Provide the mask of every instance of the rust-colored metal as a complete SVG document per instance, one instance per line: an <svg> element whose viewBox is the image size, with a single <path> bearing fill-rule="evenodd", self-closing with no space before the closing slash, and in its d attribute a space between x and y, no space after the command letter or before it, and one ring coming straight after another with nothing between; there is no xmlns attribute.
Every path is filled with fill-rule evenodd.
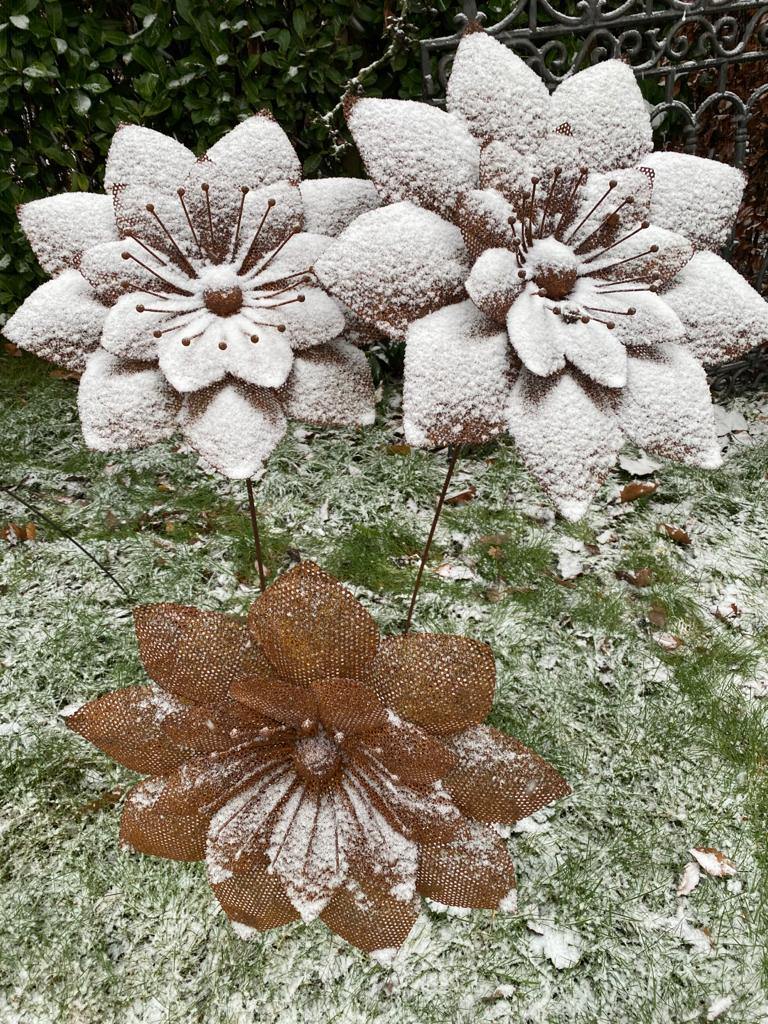
<svg viewBox="0 0 768 1024"><path fill-rule="evenodd" d="M108 693L69 716L67 724L123 764L148 776L129 792L123 811L120 840L129 848L170 859L205 860L212 889L229 918L243 925L262 930L318 917L349 942L368 952L399 947L418 916L421 895L457 906L509 909L516 879L509 851L490 822L512 823L570 791L557 770L521 744L482 724L492 702L495 677L493 655L486 645L465 637L415 634L384 639L368 613L342 585L311 562L301 562L268 588L252 607L247 620L172 604L138 607L135 617L140 656L153 683Z"/></svg>
<svg viewBox="0 0 768 1024"><path fill-rule="evenodd" d="M249 509L249 513L255 549L259 577L260 589L263 593L266 588L266 579L263 561L257 514L255 503L252 479L248 478L246 481Z"/></svg>

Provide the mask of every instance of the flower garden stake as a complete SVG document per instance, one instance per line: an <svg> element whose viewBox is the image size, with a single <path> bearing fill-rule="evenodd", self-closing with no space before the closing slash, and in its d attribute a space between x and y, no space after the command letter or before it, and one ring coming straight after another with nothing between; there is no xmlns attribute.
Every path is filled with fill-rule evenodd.
<svg viewBox="0 0 768 1024"><path fill-rule="evenodd" d="M263 112L240 123L199 158L175 140L142 126L124 125L117 129L106 161L105 194L71 193L34 201L19 207L19 220L41 264L53 278L31 294L4 327L5 336L19 346L72 370L84 370L77 397L84 436L89 447L108 452L137 448L171 437L178 429L207 465L231 479L252 479L285 433L288 417L323 426L371 424L374 417L373 387L367 359L348 339L355 336L344 310L317 284L312 265L335 235L359 213L376 207L379 201L370 182L340 178L300 183L300 163L286 135L271 117Z"/></svg>
<svg viewBox="0 0 768 1024"><path fill-rule="evenodd" d="M514 823L568 793L569 786L552 766L518 742L483 723L493 701L495 663L488 645L460 636L418 634L381 638L373 619L344 587L312 563L304 562L285 573L256 600L245 622L226 615L170 604L138 607L134 615L141 659L153 683L111 692L69 715L67 724L122 764L150 776L130 790L122 812L121 839L125 846L164 858L206 861L209 883L226 914L239 925L260 930L318 918L353 945L387 959L404 941L418 917L422 895L452 906L515 909L515 868L494 823Z"/></svg>
<svg viewBox="0 0 768 1024"><path fill-rule="evenodd" d="M551 97L541 79L514 53L472 23L458 47L447 91L447 110L411 101L361 98L347 105L347 120L369 175L386 205L359 216L314 263L318 277L332 294L391 337L405 339L404 425L406 441L422 448L485 442L508 431L526 465L566 518L579 519L613 466L625 438L651 453L692 466L717 467L721 458L703 364L726 361L768 340L768 305L729 264L711 251L725 244L745 187L742 172L716 161L674 152L653 153L650 119L631 68L617 60L602 61L567 78Z"/></svg>

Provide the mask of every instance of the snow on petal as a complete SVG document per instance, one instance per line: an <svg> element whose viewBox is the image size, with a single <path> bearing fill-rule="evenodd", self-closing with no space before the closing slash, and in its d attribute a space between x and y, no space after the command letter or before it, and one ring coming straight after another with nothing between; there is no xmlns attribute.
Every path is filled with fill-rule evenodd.
<svg viewBox="0 0 768 1024"><path fill-rule="evenodd" d="M253 476L261 467L286 432L286 420L277 402L267 391L235 382L212 387L186 398L182 410L180 421L184 436L205 462L230 479L243 479Z"/></svg>
<svg viewBox="0 0 768 1024"><path fill-rule="evenodd" d="M592 320L586 324L579 322L563 324L561 335L565 356L576 368L599 384L613 388L620 388L626 383L626 351L621 342L605 324Z"/></svg>
<svg viewBox="0 0 768 1024"><path fill-rule="evenodd" d="M118 239L111 202L108 196L84 192L75 192L56 195L26 203L17 208L19 222L33 249L42 268L52 275L76 266L83 251L98 243Z"/></svg>
<svg viewBox="0 0 768 1024"><path fill-rule="evenodd" d="M335 237L358 216L378 207L381 201L372 182L363 179L343 177L306 180L300 186L304 207L304 227L306 231Z"/></svg>
<svg viewBox="0 0 768 1024"><path fill-rule="evenodd" d="M319 288L314 287L302 287L287 293L274 300L277 303L296 297L302 300L281 306L275 306L275 312L269 314L269 319L277 318L285 327L285 338L294 350L302 350L318 344L331 341L341 333L345 326L344 314L339 304ZM258 316L270 307L264 306L256 312Z"/></svg>
<svg viewBox="0 0 768 1024"><path fill-rule="evenodd" d="M224 351L222 362L225 369L233 376L252 384L267 388L278 388L286 382L293 364L293 354L289 343L284 335L278 332L257 328L262 334L250 334L224 320L221 326L224 330L223 336L227 347ZM221 356L220 342L217 347ZM191 347L195 345L193 340Z"/></svg>
<svg viewBox="0 0 768 1024"><path fill-rule="evenodd" d="M109 193L115 184L152 186L158 193L171 194L182 184L184 178L196 159L192 152L174 139L154 130L139 125L121 124L115 132L107 157L105 176L105 191Z"/></svg>
<svg viewBox="0 0 768 1024"><path fill-rule="evenodd" d="M372 211L359 217L332 243L315 264L315 271L322 284L343 303L365 320L394 337L403 338L408 324L436 308L461 297L464 291L463 284L469 270L466 252L459 229L433 213L406 201Z"/></svg>
<svg viewBox="0 0 768 1024"><path fill-rule="evenodd" d="M466 291L477 307L488 316L500 323L504 324L510 307L524 289L524 282L518 276L519 267L513 253L507 248L491 248L484 251L474 264L466 284Z"/></svg>
<svg viewBox="0 0 768 1024"><path fill-rule="evenodd" d="M144 289L154 291L182 290L189 281L178 269L152 256L133 239L126 238L116 242L99 243L84 252L78 268L83 277L89 282L102 302L111 305L123 294Z"/></svg>
<svg viewBox="0 0 768 1024"><path fill-rule="evenodd" d="M152 331L166 329L178 316L177 310L185 309L183 297L170 297L161 300L157 295L137 291L124 294L108 311L104 324L101 340L102 346L112 353L128 359L153 361L157 359L158 341ZM162 308L164 312L153 312Z"/></svg>
<svg viewBox="0 0 768 1024"><path fill-rule="evenodd" d="M365 356L359 349L340 338L325 345L320 345L299 354L294 358L292 371L279 397L285 413L288 417L321 426L358 425L372 425L375 419L375 400L370 368Z"/></svg>
<svg viewBox="0 0 768 1024"><path fill-rule="evenodd" d="M582 306L587 314L614 323L611 333L614 339L628 346L645 346L680 340L685 337L685 329L679 317L666 301L666 295L658 295L649 291L640 291L628 293L602 294L595 290L591 279L582 278L573 293L572 300Z"/></svg>
<svg viewBox="0 0 768 1024"><path fill-rule="evenodd" d="M468 819L456 837L446 844L426 844L421 850L417 887L420 894L449 906L494 909L516 888L514 866L505 843L491 827Z"/></svg>
<svg viewBox="0 0 768 1024"><path fill-rule="evenodd" d="M485 249L497 247L511 248L515 238L515 234L510 224L510 218L514 218L515 210L499 191L492 188L470 190L460 196L455 213L455 222L460 227L468 251L472 259L478 258Z"/></svg>
<svg viewBox="0 0 768 1024"><path fill-rule="evenodd" d="M347 121L368 173L385 202L411 200L438 213L450 215L461 192L477 186L479 165L479 146L461 118L425 103L403 100L370 98L357 100L349 109Z"/></svg>
<svg viewBox="0 0 768 1024"><path fill-rule="evenodd" d="M44 283L31 293L2 328L3 333L7 339L22 348L71 370L82 370L85 366L86 358L98 345L108 309L100 303L83 277L76 270L67 270L52 280Z"/></svg>
<svg viewBox="0 0 768 1024"><path fill-rule="evenodd" d="M521 375L513 389L508 409L508 427L527 466L566 518L575 522L584 515L593 496L613 466L621 443L621 437L609 408L602 407L567 373L555 379L541 380L526 373Z"/></svg>
<svg viewBox="0 0 768 1024"><path fill-rule="evenodd" d="M503 432L511 375L507 335L481 314L469 300L443 308L414 322L408 331L406 341L403 405L405 437L408 443L422 447L434 447L449 444L482 443Z"/></svg>
<svg viewBox="0 0 768 1024"><path fill-rule="evenodd" d="M217 164L240 185L255 188L285 179L298 183L301 177L301 167L293 146L283 130L267 111L262 111L243 121L225 135L207 151L206 156Z"/></svg>
<svg viewBox="0 0 768 1024"><path fill-rule="evenodd" d="M226 365L220 345L230 343L225 341L221 319L204 314L187 327L162 338L158 346L159 365L171 385L179 392L193 392L215 383L226 375ZM261 362L265 358L262 347ZM286 377L289 366L285 370Z"/></svg>
<svg viewBox="0 0 768 1024"><path fill-rule="evenodd" d="M506 320L510 342L527 369L540 376L546 377L564 368L565 364L564 349L564 335L570 325L562 324L559 318L553 314L545 302L527 290L517 299L509 310Z"/></svg>
<svg viewBox="0 0 768 1024"><path fill-rule="evenodd" d="M457 49L447 88L447 109L463 116L475 137L484 141L495 139L505 142L524 156L534 149L547 130L551 103L549 93L542 79L518 56L505 46L481 30L470 29L464 35Z"/></svg>
<svg viewBox="0 0 768 1024"><path fill-rule="evenodd" d="M643 282L669 284L693 257L693 247L688 238L655 225L651 225L630 237L626 237L604 254L582 265L579 274L589 273L592 284L631 282L628 287L637 287Z"/></svg>
<svg viewBox="0 0 768 1024"><path fill-rule="evenodd" d="M624 433L640 447L652 454L702 468L717 468L721 461L710 394L705 373L699 363L681 345L670 343L641 356L633 355L628 358L627 381L617 406L617 420Z"/></svg>
<svg viewBox="0 0 768 1024"><path fill-rule="evenodd" d="M686 334L685 347L704 363L714 364L730 360L768 341L768 304L728 262L711 252L697 252L663 295L663 299L677 314L685 326Z"/></svg>
<svg viewBox="0 0 768 1024"><path fill-rule="evenodd" d="M649 154L642 159L642 165L654 170L653 190L650 211L652 221L657 225L687 236L697 248L719 249L726 243L740 205L746 181L744 173L739 169L718 161L676 152L658 152Z"/></svg>
<svg viewBox="0 0 768 1024"><path fill-rule="evenodd" d="M158 370L146 364L126 362L100 348L90 357L78 391L78 405L84 438L88 447L101 451L116 451L140 448L171 436L176 428L176 417L179 405L177 397Z"/></svg>
<svg viewBox="0 0 768 1024"><path fill-rule="evenodd" d="M631 68L619 60L610 59L588 67L563 81L552 97L553 120L568 122L592 168L599 171L632 166L653 149L651 125L643 97Z"/></svg>
<svg viewBox="0 0 768 1024"><path fill-rule="evenodd" d="M252 279L253 287L260 287L286 279L295 275L309 274L315 263L331 243L332 239L326 235L302 231L291 236L280 249L273 259L269 259L269 249L265 253L265 257L260 264L266 268L262 271L257 271Z"/></svg>

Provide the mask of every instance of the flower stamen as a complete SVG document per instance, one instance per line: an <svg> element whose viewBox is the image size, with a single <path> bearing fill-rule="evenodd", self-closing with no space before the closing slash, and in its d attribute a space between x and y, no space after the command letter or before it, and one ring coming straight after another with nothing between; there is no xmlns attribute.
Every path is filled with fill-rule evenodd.
<svg viewBox="0 0 768 1024"><path fill-rule="evenodd" d="M252 265L250 262L253 251L258 242L262 229L271 210L276 204L275 198L270 198L267 202L265 210L257 227L255 235L250 244L243 261L238 271L238 275L243 275L249 270Z"/></svg>
<svg viewBox="0 0 768 1024"><path fill-rule="evenodd" d="M133 254L126 250L121 255L124 260L132 259L143 268L159 280L169 288L183 295L191 296L194 294L168 281L150 267L140 260Z"/></svg>
<svg viewBox="0 0 768 1024"><path fill-rule="evenodd" d="M148 203L145 208L156 221L179 255L181 267L190 278L196 278L197 274L193 267L164 223L156 211L154 204Z"/></svg>
<svg viewBox="0 0 768 1024"><path fill-rule="evenodd" d="M576 227L569 235L565 242L569 244L581 228L604 201L610 193L618 184L615 179L611 179L608 184L608 188L605 192L582 219Z"/></svg>

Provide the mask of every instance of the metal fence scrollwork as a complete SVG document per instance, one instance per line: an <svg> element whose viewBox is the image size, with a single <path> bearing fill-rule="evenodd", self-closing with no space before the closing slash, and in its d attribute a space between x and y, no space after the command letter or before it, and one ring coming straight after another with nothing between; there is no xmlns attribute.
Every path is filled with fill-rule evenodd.
<svg viewBox="0 0 768 1024"><path fill-rule="evenodd" d="M553 90L564 78L589 65L610 58L619 58L630 64L639 80L650 84L645 90L661 149L668 135L675 132L676 148L708 157L706 129L717 116L720 132L727 131L729 162L742 168L749 154L750 124L768 90L768 3L719 0L576 0L558 5L547 0L517 0L508 14L492 25L473 0L467 0L456 19L457 31L450 36L421 40L421 64L424 100L444 106L445 88L456 48L467 22L478 19L489 33L519 54ZM712 390L723 397L757 387L768 387L768 347L764 347L737 361L710 370ZM768 229L764 228L759 243L761 258L750 283L761 291L768 275ZM748 86L739 90L734 84L734 68L757 62L763 73L743 76ZM730 256L730 245L722 255Z"/></svg>

